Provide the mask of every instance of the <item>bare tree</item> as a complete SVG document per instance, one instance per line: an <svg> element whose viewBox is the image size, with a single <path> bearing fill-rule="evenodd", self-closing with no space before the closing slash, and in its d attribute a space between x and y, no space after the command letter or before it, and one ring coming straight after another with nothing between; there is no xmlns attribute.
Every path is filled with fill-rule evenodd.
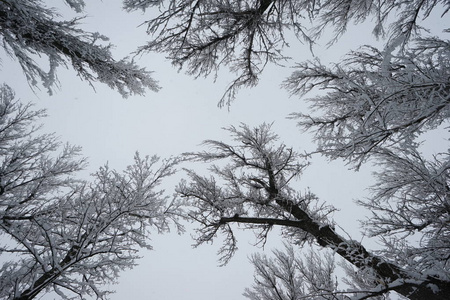
<svg viewBox="0 0 450 300"><path fill-rule="evenodd" d="M188 169L189 181L182 182L178 188L178 193L187 199L192 208L188 215L200 224L196 240L198 244L212 241L219 232L225 236L224 244L220 251L222 261L226 263L237 249L236 241L231 223L239 223L243 228L255 231L262 243L267 237L268 231L274 226L281 226L283 236L301 247L306 241L330 249L364 273L367 281L373 283L369 288L354 292L355 296L363 299L384 294L390 291L394 291L410 299L443 299L450 291L450 275L448 261L448 191L445 187L449 180L448 163L438 175L431 170L428 177L418 175L411 177L404 177L404 182L391 180L400 176L399 172L411 174L407 164L401 165L399 155L392 155L391 159L397 162L397 172L388 176L380 176L379 188L381 193L368 202L374 212L381 211L380 215L366 224L374 233L386 239L391 236L392 241L401 242L402 238L379 229L386 225L386 230L393 231L404 228L414 231L413 225L423 226L427 233L423 241L428 246L411 244L397 250L387 247L386 251L375 254L367 250L362 244L339 235L334 229L334 222L327 217L333 208L323 204L319 204L316 196L310 192L300 193L294 190L290 184L299 175L306 165L300 162L302 157L283 144L277 144L277 136L270 131L270 126L265 124L253 129L243 125L238 129L233 127L227 128L233 136L235 144L209 140L204 143L211 151L186 154L193 160L210 163L211 176L202 176ZM405 200L399 203L407 206L402 210L392 208L387 214L383 214L387 206L391 205L390 196L395 201L403 196L402 189L414 188L407 193L411 197L417 196L416 202ZM419 209L428 223L421 223L411 212L419 213ZM393 215L397 217L392 223L382 224ZM429 180L433 178L436 183L435 188L430 187ZM393 167L392 162L385 162ZM335 296L342 292L336 291ZM397 191L392 185L397 185ZM421 193L415 194L418 189Z"/></svg>
<svg viewBox="0 0 450 300"><path fill-rule="evenodd" d="M133 164L121 173L104 166L93 174L91 182L76 179L74 174L85 166L85 160L79 157L80 148L67 145L63 147L53 135L37 135L35 122L45 115L44 111L32 111L30 105L23 105L14 99L14 92L4 84L0 89L0 233L1 241L0 256L3 263L0 269L0 298L15 300L33 299L45 292L53 291L63 299L84 298L88 295L94 296L98 299L106 299L110 292L101 287L106 283L115 282L120 271L135 266L139 248L151 248L147 237L153 230L162 233L169 230L170 223L180 226L177 219L180 210L173 202L169 205L167 196L158 187L164 178L173 174L177 160L173 159L161 161L157 156L141 158L137 153Z"/></svg>
<svg viewBox="0 0 450 300"><path fill-rule="evenodd" d="M326 253L323 257L315 251L311 250L302 259L291 245L285 245L285 251L277 250L273 251L273 258L267 257L266 255L256 254L251 257L251 261L255 268L255 284L250 288L246 289L244 296L252 300L287 300L310 299L339 299L340 295L336 295L336 290L338 283L334 274L335 267L334 258L330 253Z"/></svg>
<svg viewBox="0 0 450 300"><path fill-rule="evenodd" d="M282 50L289 45L289 41L294 38L311 46L324 31L331 29L333 33L330 43L335 42L346 30L351 23L361 23L367 20L374 20L374 36L388 40L387 44L404 44L422 33L421 21L429 17L434 10L443 8L444 16L450 7L448 1L417 0L399 1L368 1L346 0L342 1L292 0L256 0L234 1L224 0L216 1L192 0L188 1L168 0L126 0L123 7L128 11L158 6L161 13L147 22L147 31L152 39L138 50L142 52L151 51L166 53L175 65L181 68L185 66L188 73L197 76L216 75L220 67L227 66L237 76L230 84L219 104L229 104L234 98L237 90L242 87L251 87L257 84L260 75L268 63L279 63L288 59Z"/></svg>
<svg viewBox="0 0 450 300"><path fill-rule="evenodd" d="M303 95L315 89L327 90L326 94L308 99L316 115L294 114L302 129L313 132L318 145L318 152L324 154L333 159L341 158L346 160L357 169L369 159L381 168L376 174L378 181L371 197L357 202L370 210L371 214L364 223L370 235L380 237L385 247L381 254L402 265L409 272L426 272L448 281L450 250L449 238L450 192L449 155L448 150L426 159L420 150L422 133L444 126L448 121L450 114L450 92L449 69L450 43L436 38L422 38L400 51L394 51L395 47L381 51L369 48L350 54L345 63L329 68L317 62L305 62L285 83L293 94ZM413 242L411 237L417 237L419 242Z"/></svg>
<svg viewBox="0 0 450 300"><path fill-rule="evenodd" d="M383 239L385 248L378 253L370 253L359 243L343 238L334 231L332 221L326 218L332 207L317 204L317 198L311 192L299 193L288 185L306 167L295 152L283 145L274 146L276 138L266 124L254 129L229 127L238 145L209 140L204 143L212 150L188 155L191 159L210 163L211 176L202 176L191 170L187 170L190 180L180 184L178 192L194 206L189 216L200 223L197 240L199 244L213 239L221 231L227 239L220 252L222 261L226 262L236 250L236 241L230 223L239 223L245 228L257 231L262 243L273 225L282 225L284 235L299 244L309 241L331 249L357 268L362 279L354 296L361 299L375 297L394 291L411 299L441 299L450 293L449 258L449 190L448 153L437 154L429 161L419 151L418 135L446 123L449 116L449 42L439 37L429 37L420 22L438 12L444 17L450 8L449 1L414 0L402 1L310 1L306 0L278 1L274 0L236 1L140 1L130 0L123 3L126 10L143 9L158 6L161 12L146 24L151 41L139 49L140 52L155 51L166 53L174 64L196 76L216 75L220 67L227 66L237 74L219 104L229 104L240 87L255 86L267 63L278 63L286 59L283 50L293 32L297 39L310 45L326 30L335 30L330 43L337 41L349 24L373 20L375 37L383 39L385 44L382 50L367 46L350 53L344 62L327 67L318 60L298 63L298 69L284 83L293 94L302 96L317 89L326 90L322 95L310 98L313 114L294 114L303 130L314 131L319 152L333 159L343 158L357 169L372 157L381 167L373 197L359 203L372 211L373 216L364 223L370 234ZM420 243L413 243L404 236L420 236Z"/></svg>
<svg viewBox="0 0 450 300"><path fill-rule="evenodd" d="M90 33L77 28L80 18L67 21L56 21L57 13L54 8L48 8L39 0L18 1L12 0L1 0L0 5L0 36L3 48L13 58L17 60L31 86L35 86L41 81L42 85L51 93L57 81L56 71L58 67L71 65L80 77L91 84L96 81L104 83L116 90L124 97L134 94L143 94L147 88L156 91L158 90L158 84L150 77L150 73L143 68L138 67L133 61L126 58L116 61L110 51L111 45L103 45L108 38L97 33ZM76 12L81 12L84 6L84 0L68 0L66 1ZM48 58L49 66L48 72L35 61L36 56L43 56Z"/></svg>
<svg viewBox="0 0 450 300"><path fill-rule="evenodd" d="M396 145L404 149L417 149L417 136L421 133L437 128L450 117L450 42L434 38L418 39L411 47L398 53L391 49L380 51L372 47L351 53L343 63L337 64L332 68L325 66L317 61L301 63L298 68L285 82L285 86L294 94L300 96L319 89L326 92L323 96L314 96L308 99L312 110L319 115L295 114L292 116L299 119L299 125L302 129L314 132L315 138L318 143L318 151L332 158L344 158L357 167L372 155L379 153Z"/></svg>
<svg viewBox="0 0 450 300"><path fill-rule="evenodd" d="M385 152L377 157L382 170L375 174L378 180L373 189L373 195L369 199L357 201L372 212L363 223L367 229L370 236L380 237L384 245L383 255L402 265L411 272L426 272L438 278L450 280L450 225L448 221L450 214L450 167L449 152L436 155L431 160L425 159L415 148L408 151Z"/></svg>

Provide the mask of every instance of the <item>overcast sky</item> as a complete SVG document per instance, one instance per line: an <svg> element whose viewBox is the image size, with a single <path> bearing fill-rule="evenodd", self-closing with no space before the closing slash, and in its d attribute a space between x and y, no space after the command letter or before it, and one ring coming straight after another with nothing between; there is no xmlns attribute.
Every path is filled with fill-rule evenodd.
<svg viewBox="0 0 450 300"><path fill-rule="evenodd" d="M307 110L305 102L295 98L289 98L288 93L279 87L282 81L293 69L270 66L255 89L241 90L231 108L218 108L217 103L231 78L224 69L215 84L211 78L194 80L173 68L163 55L149 54L136 59L139 64L153 71L162 88L159 93L148 92L145 97L121 98L119 94L102 85L95 85L95 92L86 82L80 81L72 70L59 69L59 76L61 87L50 97L45 90L32 92L18 66L2 54L2 65L1 80L14 88L18 97L24 102L31 101L38 107L47 109L49 117L44 120L44 131L55 132L63 141L82 146L84 155L89 158L90 165L83 177L108 161L111 168L121 170L131 163L135 151L146 154L166 157L188 151L200 150L199 144L206 139L226 140L227 136L221 128L230 125L238 126L241 121L253 126L265 122L274 122L273 128L287 145L299 151L310 150L314 147L307 135L301 133L295 125L295 120L286 119L289 113ZM252 252L264 250L252 246L253 238L250 233L240 236L240 249L229 265L219 268L216 254L219 244L201 246L195 250L191 248L192 241L188 232L182 236L171 234L152 237L154 250L143 252L143 257L132 271L123 272L115 288L117 292L111 299L173 299L218 300L243 299L242 291L253 283L253 269L247 258ZM314 158L312 166L308 168L298 185L299 189L309 188L324 200L341 210L334 215L338 224L356 239L361 239L357 221L363 218L363 212L354 205L353 200L367 195L366 189L372 182L369 168L364 166L359 173L352 172L341 162L326 163L322 158ZM88 16L82 21L84 30L99 32L108 36L116 47L113 51L117 59L127 55L146 41L145 27L136 27L151 16L149 12L128 14L122 10L119 1L87 1L86 12ZM328 49L321 47L315 48L315 54L325 61L338 61L347 50L365 43L376 43L370 35L371 27L360 25L349 30L337 44ZM293 43L288 55L299 61L312 57L307 46ZM282 246L279 238L273 233L265 251ZM65 15L74 15L59 1L47 1L63 10ZM179 177L165 184L169 194ZM41 299L54 299L47 295Z"/></svg>

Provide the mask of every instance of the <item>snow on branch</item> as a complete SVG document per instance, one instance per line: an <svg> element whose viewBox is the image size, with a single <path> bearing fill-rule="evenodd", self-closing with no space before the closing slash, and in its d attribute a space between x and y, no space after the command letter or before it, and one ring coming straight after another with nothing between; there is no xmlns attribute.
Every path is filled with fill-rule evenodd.
<svg viewBox="0 0 450 300"><path fill-rule="evenodd" d="M233 143L212 140L208 140L203 144L210 149L201 152L187 153L186 158L196 162L202 162L208 165L208 176L203 176L193 170L186 170L187 178L178 185L177 192L189 208L188 217L198 224L196 240L196 245L214 241L218 235L223 236L223 243L219 251L221 263L226 264L238 248L235 234L236 226L241 229L255 231L258 243L264 244L273 226L280 226L283 237L292 243L302 247L306 243L313 244L329 249L355 267L361 274L365 274L367 285L362 285L358 291L342 291L334 290L324 293L332 299L354 295L364 298L382 295L390 291L394 291L411 299L422 299L426 296L432 299L439 299L450 290L447 277L435 274L432 267L421 267L418 263L413 267L392 258L393 251L372 253L359 242L344 238L335 231L333 222L328 216L335 210L326 204L318 205L318 198L312 192L299 193L292 186L293 180L299 177L307 164L301 162L303 157L279 141L277 136L271 130L270 125L265 124L252 128L243 124L239 128L231 127L226 129L231 135ZM261 286L258 291L263 290L273 296L279 291L279 299L286 299L271 274L268 278L262 275L266 284ZM250 298L257 294L248 293ZM445 219L445 212L441 217Z"/></svg>
<svg viewBox="0 0 450 300"><path fill-rule="evenodd" d="M106 299L110 292L102 285L115 282L120 271L134 267L140 248L151 248L148 237L152 232L165 233L174 223L178 230L184 229L179 222L182 212L179 202L173 201L160 189L161 181L174 173L179 160L175 158L163 160L157 157L142 157L136 152L134 163L122 172L112 170L106 165L93 174L90 181L76 179L76 173L86 165L85 158L79 158L80 148L68 145L62 146L54 135L39 135L34 124L45 115L45 111L32 111L30 105L24 105L15 100L14 92L4 84L0 89L0 232L2 239L0 253L3 263L0 269L0 298L14 300L30 300L47 291L53 290L62 298L76 298L83 299L87 296L94 296L98 299ZM5 261L5 255L14 254L11 261Z"/></svg>
<svg viewBox="0 0 450 300"><path fill-rule="evenodd" d="M56 72L58 67L71 65L81 79L88 81L91 85L95 82L101 82L116 90L125 98L133 94L142 95L148 89L155 91L159 89L156 81L150 77L150 72L137 66L133 61L126 58L116 61L110 51L111 45L101 45L107 38L97 33L90 33L77 28L80 18L67 21L57 21L53 20L56 13L53 9L45 8L40 1L35 0L26 2L5 0L0 2L0 25L2 29L0 35L3 41L3 47L8 54L19 63L28 81L32 87L37 86L40 81L50 94L58 83ZM42 55L48 58L49 70L47 71L38 64L34 58ZM66 1L69 5L77 11L81 10L84 3L83 1Z"/></svg>
<svg viewBox="0 0 450 300"><path fill-rule="evenodd" d="M343 63L331 68L325 66L316 61L300 64L297 70L286 80L285 85L292 93L301 96L316 88L327 92L308 99L312 109L320 115L312 115L300 113L291 116L300 120L298 124L302 129L314 132L318 145L318 150L331 158L344 158L357 168L372 155L396 145L405 149L415 147L415 140L420 133L436 128L450 117L450 62L448 58L450 54L450 48L447 41L432 39L421 39L411 48L400 53L384 52L372 47L366 47L359 51L352 52Z"/></svg>

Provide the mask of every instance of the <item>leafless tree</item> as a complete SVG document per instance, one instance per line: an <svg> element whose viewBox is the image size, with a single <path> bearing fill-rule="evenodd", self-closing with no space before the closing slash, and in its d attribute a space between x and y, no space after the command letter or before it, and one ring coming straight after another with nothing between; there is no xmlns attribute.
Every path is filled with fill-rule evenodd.
<svg viewBox="0 0 450 300"><path fill-rule="evenodd" d="M379 193L365 203L376 215L365 224L376 235L397 244L403 242L403 237L395 235L395 231L407 230L412 233L419 229L425 233L422 244L418 245L411 243L395 249L387 244L384 252L371 253L360 243L339 235L334 229L335 223L327 217L334 208L320 203L312 192L299 193L290 185L305 167L301 156L285 145L277 142L277 136L271 132L269 125L265 124L252 129L243 124L240 128L228 128L234 139L234 144L211 140L205 141L208 151L185 154L193 160L208 163L211 175L202 176L192 170L186 171L190 179L179 184L178 192L193 207L188 215L200 225L196 239L198 244L212 241L219 232L224 235L224 244L220 251L222 261L226 263L237 249L232 223L238 223L245 229L254 230L262 243L267 237L267 232L274 226L281 226L283 237L300 246L307 242L330 249L357 268L365 276L364 280L372 285L352 292L354 296L361 299L382 295L392 290L410 299L443 299L450 293L450 276L448 260L449 247L448 240L449 225L448 192L447 185L449 181L448 162L444 167L425 164L419 171L417 161L409 164L407 159L394 154L390 157L391 161L383 162L396 171L387 174L391 169L379 177L378 189ZM344 291L335 290L331 294L326 290L323 295L340 296ZM262 285L261 289L273 289L274 287ZM421 212L423 220L417 219ZM396 210L394 203L400 203Z"/></svg>
<svg viewBox="0 0 450 300"><path fill-rule="evenodd" d="M333 34L330 43L335 42L346 30L349 25L361 23L367 20L374 20L374 36L385 39L387 45L404 44L423 33L421 21L429 17L435 9L442 9L444 16L450 7L448 1L416 0L365 1L349 0L337 1L325 0L321 1L313 0L222 0L216 1L206 0L191 0L187 1L171 0L126 0L123 7L127 10L145 10L154 6L159 8L160 13L147 22L147 31L151 37L150 41L139 49L140 52L153 51L167 54L172 63L181 68L185 66L188 73L197 76L216 75L220 67L227 66L237 76L230 84L219 104L229 104L234 98L237 90L242 87L250 87L256 85L259 77L268 63L280 63L288 59L283 50L293 38L307 44L306 52L324 31L332 30Z"/></svg>
<svg viewBox="0 0 450 300"><path fill-rule="evenodd" d="M0 236L0 257L3 264L0 268L0 299L30 300L46 292L53 291L63 299L84 299L88 295L105 300L110 292L101 286L106 283L115 282L119 272L134 266L140 248L152 248L147 237L154 231L162 233L168 231L171 221L181 229L177 220L180 210L172 201L169 205L167 196L158 187L164 178L173 174L177 160L173 159L161 161L157 156L141 158L137 153L133 164L121 173L104 166L92 175L92 181L75 179L75 174L85 166L85 159L79 157L80 148L67 145L62 148L54 135L38 135L36 121L45 115L44 111L32 111L30 105L24 105L15 100L13 91L4 84L0 89Z"/></svg>
<svg viewBox="0 0 450 300"><path fill-rule="evenodd" d="M335 263L332 254L327 253L322 256L316 251L311 250L305 255L301 257L292 245L285 245L285 251L277 250L273 250L273 258L260 254L256 254L251 257L251 261L255 268L255 283L252 287L246 289L244 296L252 300L276 300L309 299L339 299L340 295L336 295L335 291L338 285L334 272L335 268Z"/></svg>
<svg viewBox="0 0 450 300"><path fill-rule="evenodd" d="M450 118L450 43L435 38L419 39L413 46L399 53L394 53L392 48L381 51L371 47L351 53L345 61L330 68L317 61L301 63L297 70L285 81L285 85L294 95L303 96L312 91L320 90L327 92L321 96L313 96L308 100L315 115L301 113L292 115L299 120L299 126L303 129L314 133L318 146L318 151L332 158L344 158L358 167L372 155L378 155L395 145L407 150L417 148L417 136L421 133L437 128Z"/></svg>

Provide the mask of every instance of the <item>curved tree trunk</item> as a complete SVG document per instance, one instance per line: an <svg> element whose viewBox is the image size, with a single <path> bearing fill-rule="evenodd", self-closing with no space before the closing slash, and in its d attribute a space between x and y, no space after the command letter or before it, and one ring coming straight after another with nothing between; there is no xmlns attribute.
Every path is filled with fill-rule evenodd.
<svg viewBox="0 0 450 300"><path fill-rule="evenodd" d="M332 249L343 258L358 268L369 267L374 270L382 282L390 283L380 290L380 294L386 293L387 291L392 290L412 300L441 300L446 299L450 293L450 283L432 277L428 277L420 281L411 277L399 267L394 264L387 262L381 258L370 253L359 243L347 240L338 234L328 225L323 226L312 219L306 212L289 200L283 199L276 199L276 203L286 211L292 214L297 220L287 220L271 218L260 218L242 217L236 216L228 218L224 217L219 221L222 223L228 223L232 222L254 224L264 224L285 226L298 228L312 235L317 241L319 245Z"/></svg>

